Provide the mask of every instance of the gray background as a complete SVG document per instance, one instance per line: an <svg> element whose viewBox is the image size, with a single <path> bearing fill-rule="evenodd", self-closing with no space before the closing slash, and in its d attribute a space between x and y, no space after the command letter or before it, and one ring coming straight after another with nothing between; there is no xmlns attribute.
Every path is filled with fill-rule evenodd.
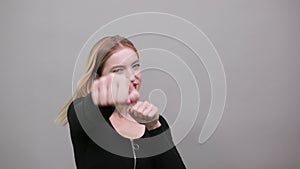
<svg viewBox="0 0 300 169"><path fill-rule="evenodd" d="M300 103L300 76L299 72L300 58L300 33L300 4L298 0L254 1L184 1L177 2L148 1L122 2L112 1L108 2L94 1L54 1L30 0L26 1L2 0L0 4L0 57L0 72L1 82L0 95L1 99L0 116L0 169L7 169L54 169L74 168L73 152L71 147L68 128L55 125L53 121L58 111L72 93L72 76L75 60L81 48L90 35L100 27L112 20L122 16L136 12L150 11L165 12L180 16L189 20L205 32L218 50L226 72L228 92L226 105L223 118L218 128L212 137L204 144L198 144L198 137L205 118L205 113L199 115L196 124L188 135L178 146L182 156L188 168L223 169L235 168L254 169L300 169Z"/></svg>

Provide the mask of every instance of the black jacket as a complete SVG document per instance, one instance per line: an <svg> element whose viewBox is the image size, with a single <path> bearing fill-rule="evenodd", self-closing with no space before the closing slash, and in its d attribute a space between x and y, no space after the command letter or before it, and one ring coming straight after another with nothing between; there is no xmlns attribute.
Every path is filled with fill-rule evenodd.
<svg viewBox="0 0 300 169"><path fill-rule="evenodd" d="M150 131L146 130L144 134L141 138L132 140L123 137L115 131L109 120L110 116L114 110L114 107L99 107L94 105L92 101L91 94L73 101L69 107L67 117L68 117L70 132L77 169L157 169L185 169L185 166L172 140L172 138L167 121L160 115L159 120L161 124L160 127Z"/></svg>

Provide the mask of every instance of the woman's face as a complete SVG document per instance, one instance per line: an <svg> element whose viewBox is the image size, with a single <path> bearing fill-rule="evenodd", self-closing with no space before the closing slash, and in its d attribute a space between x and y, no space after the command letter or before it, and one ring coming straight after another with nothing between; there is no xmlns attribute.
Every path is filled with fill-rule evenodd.
<svg viewBox="0 0 300 169"><path fill-rule="evenodd" d="M104 68L102 74L104 76L110 73L113 73L121 75L125 75L130 81L137 90L139 90L141 83L141 76L139 59L135 51L130 48L121 48L123 49L119 50L115 53L109 57L104 66Z"/></svg>

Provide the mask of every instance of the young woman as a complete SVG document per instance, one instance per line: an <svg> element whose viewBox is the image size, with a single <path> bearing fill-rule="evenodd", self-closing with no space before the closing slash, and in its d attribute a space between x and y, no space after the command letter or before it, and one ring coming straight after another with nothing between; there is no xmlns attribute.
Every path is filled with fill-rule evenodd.
<svg viewBox="0 0 300 169"><path fill-rule="evenodd" d="M106 37L97 42L91 50L87 66L84 74L80 80L74 94L64 107L60 113L56 120L65 124L69 123L70 132L77 169L97 169L101 168L116 169L170 169L180 169L185 168L184 164L175 146L174 146L167 121L159 114L156 106L147 101L139 101L139 89L141 85L141 76L139 58L137 50L132 43L127 39L118 35ZM164 135L159 139L146 139L155 137L160 135ZM164 149L163 147L169 147Z"/></svg>

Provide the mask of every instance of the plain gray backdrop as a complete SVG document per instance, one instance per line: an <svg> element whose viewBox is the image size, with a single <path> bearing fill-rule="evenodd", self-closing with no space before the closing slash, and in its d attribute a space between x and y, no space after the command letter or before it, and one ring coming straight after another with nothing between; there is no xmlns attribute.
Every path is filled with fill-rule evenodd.
<svg viewBox="0 0 300 169"><path fill-rule="evenodd" d="M207 98L203 103L204 107L191 131L178 146L187 168L196 169L200 168L207 169L300 169L300 74L299 70L300 62L300 2L296 0L264 0L190 1L92 1L88 1L2 0L0 4L0 72L1 82L0 95L1 99L0 116L0 169L70 169L75 167L68 126L64 127L54 124L54 120L59 110L72 94L72 75L76 58L81 48L88 38L100 27L116 18L136 12L163 12L173 14L184 18L190 21L202 30L210 39L215 46L219 53L225 69L227 84L227 99L224 114L220 124L213 136L204 144L198 144L198 137L207 113Z"/></svg>

